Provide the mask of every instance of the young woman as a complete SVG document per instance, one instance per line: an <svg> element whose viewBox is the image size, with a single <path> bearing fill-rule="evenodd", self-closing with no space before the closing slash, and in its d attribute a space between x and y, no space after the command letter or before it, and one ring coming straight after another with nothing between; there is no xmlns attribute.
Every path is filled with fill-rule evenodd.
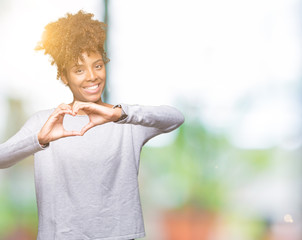
<svg viewBox="0 0 302 240"><path fill-rule="evenodd" d="M106 77L105 65L108 61L104 50L105 32L103 23L93 19L93 15L80 11L76 15L68 14L63 18L46 25L42 40L36 49L43 50L52 57L52 63L57 66L57 78L62 80L69 88L74 96L71 104L62 104L54 109L39 111L30 118L16 135L0 145L0 168L6 168L33 154L35 167L35 182L39 220L38 234L37 239L42 240L118 240L140 238L145 236L144 226L140 201L138 183L138 173L141 149L148 140L162 133L170 132L180 126L184 120L183 115L173 107L167 106L147 106L122 104L114 105L103 102L101 96L105 87Z"/></svg>

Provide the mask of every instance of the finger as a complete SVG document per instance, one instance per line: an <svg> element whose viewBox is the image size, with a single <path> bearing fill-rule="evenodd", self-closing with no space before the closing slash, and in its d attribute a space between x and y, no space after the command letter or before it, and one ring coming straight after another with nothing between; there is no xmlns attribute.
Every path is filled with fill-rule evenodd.
<svg viewBox="0 0 302 240"><path fill-rule="evenodd" d="M85 109L86 110L90 109L91 103L77 102L73 105L73 108L72 109L74 114L77 114L79 110L83 110L85 113Z"/></svg>
<svg viewBox="0 0 302 240"><path fill-rule="evenodd" d="M54 113L53 117L56 118L62 117L62 115L69 114L71 114L72 116L73 113L71 109L64 109L62 110L58 110L58 111Z"/></svg>
<svg viewBox="0 0 302 240"><path fill-rule="evenodd" d="M58 110L54 112L50 115L50 116L47 121L47 123L51 123L50 124L63 119L63 115L68 114L72 114L72 111L70 110Z"/></svg>
<svg viewBox="0 0 302 240"><path fill-rule="evenodd" d="M84 126L81 130L81 135L85 135L83 134L85 133L90 129L95 126L93 123L89 122L88 124Z"/></svg>
<svg viewBox="0 0 302 240"><path fill-rule="evenodd" d="M72 114L72 110L70 109L63 109L59 111L55 114L58 115L63 115L68 114Z"/></svg>
<svg viewBox="0 0 302 240"><path fill-rule="evenodd" d="M56 108L59 109L71 109L71 106L68 104L63 103L61 104Z"/></svg>
<svg viewBox="0 0 302 240"><path fill-rule="evenodd" d="M76 101L75 101L72 106L72 110L75 115L78 113L79 107L80 102Z"/></svg>
<svg viewBox="0 0 302 240"><path fill-rule="evenodd" d="M71 111L71 106L70 106L67 104L61 103L63 104L61 104L54 110L53 114L55 114L61 110L65 110L70 109Z"/></svg>

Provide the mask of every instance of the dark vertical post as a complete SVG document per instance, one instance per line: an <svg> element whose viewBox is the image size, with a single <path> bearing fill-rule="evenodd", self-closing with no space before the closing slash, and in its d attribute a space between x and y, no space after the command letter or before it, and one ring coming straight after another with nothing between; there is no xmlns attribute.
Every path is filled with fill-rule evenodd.
<svg viewBox="0 0 302 240"><path fill-rule="evenodd" d="M108 17L109 19L108 14L108 0L104 0L104 22L107 26L106 31L105 50L107 54L108 52L108 47L107 49L108 45ZM106 102L108 101L108 93L107 88L105 88L103 94L103 101ZM109 68L110 67L106 66L106 85L108 85L109 75Z"/></svg>

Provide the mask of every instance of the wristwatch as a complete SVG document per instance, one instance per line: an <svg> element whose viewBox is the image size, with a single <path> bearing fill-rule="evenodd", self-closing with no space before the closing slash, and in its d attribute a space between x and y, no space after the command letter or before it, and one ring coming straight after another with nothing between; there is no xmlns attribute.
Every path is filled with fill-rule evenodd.
<svg viewBox="0 0 302 240"><path fill-rule="evenodd" d="M122 120L123 120L129 116L124 112L124 111L121 105L122 104L116 104L118 105L115 105L111 108L115 109L116 108L121 108L122 112L121 117L117 120L113 122L118 122Z"/></svg>
<svg viewBox="0 0 302 240"><path fill-rule="evenodd" d="M49 145L49 143L45 144L42 145L41 143L40 146L43 148L47 148Z"/></svg>

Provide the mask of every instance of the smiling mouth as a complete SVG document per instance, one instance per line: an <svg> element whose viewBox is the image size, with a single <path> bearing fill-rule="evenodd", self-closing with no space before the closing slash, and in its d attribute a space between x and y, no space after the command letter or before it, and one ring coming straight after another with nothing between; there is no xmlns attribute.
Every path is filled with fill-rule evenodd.
<svg viewBox="0 0 302 240"><path fill-rule="evenodd" d="M88 87L84 87L85 90L94 90L98 88L100 84L98 84Z"/></svg>

